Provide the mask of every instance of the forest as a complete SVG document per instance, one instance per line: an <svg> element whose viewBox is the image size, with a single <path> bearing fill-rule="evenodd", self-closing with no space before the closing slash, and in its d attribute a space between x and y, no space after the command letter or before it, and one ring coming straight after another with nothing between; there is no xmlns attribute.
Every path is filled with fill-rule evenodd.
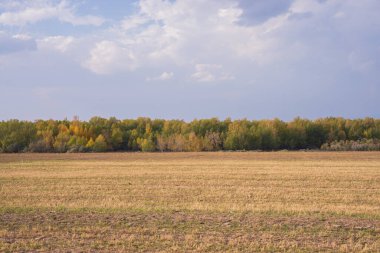
<svg viewBox="0 0 380 253"><path fill-rule="evenodd" d="M81 121L75 116L73 120L37 120L33 122L29 121L9 120L0 122L0 152L5 153L30 152L55 152L59 153L68 152L93 152L126 151L160 152L209 151L233 151L256 150L268 151L281 150L312 150L316 149L338 151L380 150L380 119L368 118L361 119L325 118L313 120L303 119L298 117L288 123L279 119L267 120L232 120L228 118L222 121L216 118L195 120L188 122L181 120L170 120L143 118L119 120L113 117L107 119L95 116L88 121Z"/></svg>

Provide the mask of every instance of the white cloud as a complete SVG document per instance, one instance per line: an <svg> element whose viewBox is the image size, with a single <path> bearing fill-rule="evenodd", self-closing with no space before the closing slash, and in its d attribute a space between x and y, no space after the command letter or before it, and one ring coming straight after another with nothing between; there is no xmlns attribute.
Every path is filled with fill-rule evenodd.
<svg viewBox="0 0 380 253"><path fill-rule="evenodd" d="M75 16L70 10L67 10L63 11L59 14L58 19L61 21L69 23L76 26L83 25L101 26L105 21L103 18L95 16L90 15L82 16Z"/></svg>
<svg viewBox="0 0 380 253"><path fill-rule="evenodd" d="M149 77L145 80L149 81L164 81L172 79L174 77L174 73L172 72L164 72L158 76L154 77L153 78Z"/></svg>
<svg viewBox="0 0 380 253"><path fill-rule="evenodd" d="M195 73L192 74L192 78L197 81L200 82L207 82L220 81L231 80L235 78L233 76L229 74L224 72L222 66L217 64L196 64L195 67Z"/></svg>
<svg viewBox="0 0 380 253"><path fill-rule="evenodd" d="M33 51L37 49L36 42L33 38L26 34L19 34L11 35L5 32L0 32L0 55L3 54L7 54L20 52Z"/></svg>
<svg viewBox="0 0 380 253"><path fill-rule="evenodd" d="M222 18L227 20L230 23L234 23L238 21L243 13L243 10L238 8L230 8L226 9L219 9L218 14L218 16Z"/></svg>
<svg viewBox="0 0 380 253"><path fill-rule="evenodd" d="M129 10L130 15L117 20L109 21L100 27L90 27L58 26L56 30L48 22L54 20L76 24L100 24L102 20L92 19L87 14L102 12L101 8L96 10L92 9L99 1L70 1L60 8L61 0L32 0L15 1L0 0L0 29L7 31L0 33L0 86L30 87L36 85L74 87L85 91L94 85L109 84L111 89L94 90L94 96L109 98L111 112L122 99L116 100L114 94L130 94L125 107L131 108L141 102L133 94L146 92L151 104L142 103L137 114L143 114L152 108L169 118L168 110L150 106L162 102L172 102L180 117L197 117L198 110L210 115L222 112L226 116L256 117L289 116L309 110L309 117L319 117L322 105L327 116L339 111L337 104L341 106L343 112L357 111L360 105L351 106L347 101L364 96L368 107L361 107L363 112L376 112L372 108L378 108L380 54L379 41L380 35L379 0L285 0L281 1L275 0L141 0ZM75 108L97 108L82 96L86 92L80 92L71 98L80 102ZM199 108L191 109L185 116L186 107L196 101ZM67 103L63 100L62 112L67 113ZM91 75L77 67L84 67L95 74ZM47 23L32 26L27 25L43 21ZM69 4L84 4L81 9ZM198 85L202 85L203 92L199 94ZM268 103L264 110L259 106ZM10 27L11 24L26 27ZM172 88L166 84L179 86ZM40 91L42 98L45 91ZM58 14L57 8L63 11ZM151 81L151 85L143 81ZM217 108L213 112L210 107ZM122 10L117 10L117 16Z"/></svg>
<svg viewBox="0 0 380 253"><path fill-rule="evenodd" d="M200 82L216 82L237 79L251 80L253 75L260 81L260 76L278 73L279 78L311 63L319 66L313 69L341 66L358 72L371 71L377 67L379 52L373 53L373 34L377 34L379 20L375 10L379 4L374 0L365 0L365 5L353 0L320 1L316 0L290 0L282 9L271 16L265 13L265 18L252 24L241 23L245 10L239 4L243 0L212 0L208 1L198 0L142 0L137 3L137 11L112 24L107 30L101 29L80 38L69 36L46 36L37 40L39 50L56 50L68 57L73 57L84 67L97 74L129 73L139 71L139 76L150 76L145 80L172 80L174 73L164 72L157 76L151 75L153 69L163 69L176 70L176 79L185 79ZM60 1L56 4L46 0L31 1L21 6L12 6L0 15L0 23L23 25L53 18L76 25L85 24L101 25L103 19L87 15L81 16L77 15L74 7L66 1ZM361 36L352 36L353 31ZM16 35L20 41L23 35ZM269 6L274 6L274 0Z"/></svg>
<svg viewBox="0 0 380 253"><path fill-rule="evenodd" d="M254 29L241 27L236 22L243 11L232 1L192 1L186 0L173 2L167 1L143 0L139 4L139 12L128 17L121 22L119 26L114 27L110 36L117 46L133 53L136 58L136 67L142 67L152 65L173 64L179 66L193 67L194 62L204 62L211 58L222 58L222 62L228 58L236 58L241 41L248 45ZM117 65L121 68L103 67L117 71L131 70L126 61L124 70L121 63L115 62L119 58L114 58L115 61L107 61L98 64L108 65ZM95 58L96 50L92 50L90 58ZM255 45L262 43L256 40ZM91 69L92 64L86 64Z"/></svg>
<svg viewBox="0 0 380 253"><path fill-rule="evenodd" d="M148 22L150 20L146 17L141 15L133 15L131 16L126 18L121 21L121 25L122 29L126 31L140 26Z"/></svg>
<svg viewBox="0 0 380 253"><path fill-rule="evenodd" d="M13 38L26 41L31 40L32 38L30 35L26 34L16 34L11 37Z"/></svg>
<svg viewBox="0 0 380 253"><path fill-rule="evenodd" d="M44 20L55 18L63 22L69 23L73 25L90 25L99 26L103 24L105 20L100 17L90 15L80 16L75 15L73 6L72 8L67 1L62 0L57 5L50 1L37 1L23 2L13 6L12 10L6 11L0 14L0 24L4 25L13 26L24 26L28 24L33 24L38 22Z"/></svg>
<svg viewBox="0 0 380 253"><path fill-rule="evenodd" d="M129 49L123 48L114 42L105 40L97 43L90 53L90 57L87 61L83 63L83 66L89 69L98 74L108 74L121 71L127 70L131 70L135 69L136 65L136 60L134 55Z"/></svg>
<svg viewBox="0 0 380 253"><path fill-rule="evenodd" d="M0 15L0 24L7 25L20 26L25 25L29 23L34 23L41 20L46 19L53 18L56 14L56 9L49 7L45 7L47 8L29 8L16 12L5 12Z"/></svg>
<svg viewBox="0 0 380 253"><path fill-rule="evenodd" d="M173 7L173 4L169 2L171 1L165 0L161 1L151 0L140 0L139 4L141 13L145 14L146 15L153 20L162 20L175 11L175 9L171 7Z"/></svg>
<svg viewBox="0 0 380 253"><path fill-rule="evenodd" d="M191 76L196 80L202 82L208 82L215 81L216 79L216 78L212 72L216 71L214 70L218 70L222 67L219 65L200 64L198 64L195 66L196 72Z"/></svg>
<svg viewBox="0 0 380 253"><path fill-rule="evenodd" d="M75 40L74 37L70 36L49 36L37 41L39 49L51 49L59 51L63 53L67 51L74 41Z"/></svg>
<svg viewBox="0 0 380 253"><path fill-rule="evenodd" d="M323 5L320 1L312 0L295 0L289 9L292 13L299 13L314 12L319 11L323 9Z"/></svg>
<svg viewBox="0 0 380 253"><path fill-rule="evenodd" d="M159 76L159 80L168 80L173 78L174 74L173 72L164 72Z"/></svg>

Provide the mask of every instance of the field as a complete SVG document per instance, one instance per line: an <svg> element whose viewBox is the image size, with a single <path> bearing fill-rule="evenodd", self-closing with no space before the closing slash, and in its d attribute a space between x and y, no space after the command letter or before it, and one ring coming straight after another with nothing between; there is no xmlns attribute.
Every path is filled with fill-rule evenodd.
<svg viewBox="0 0 380 253"><path fill-rule="evenodd" d="M0 252L29 251L46 251L65 252L69 251L146 252L252 252L256 251L307 252L380 252L380 152L374 152L325 152L219 152L215 153L127 153L91 154L0 154Z"/></svg>

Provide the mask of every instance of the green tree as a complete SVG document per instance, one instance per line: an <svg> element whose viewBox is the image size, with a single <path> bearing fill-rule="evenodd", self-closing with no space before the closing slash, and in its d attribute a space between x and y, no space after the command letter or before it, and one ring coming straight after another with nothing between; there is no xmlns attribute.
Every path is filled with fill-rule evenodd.
<svg viewBox="0 0 380 253"><path fill-rule="evenodd" d="M294 150L295 149L304 149L307 147L306 142L306 127L305 127L307 123L306 121L299 118L295 118L293 121L288 124L287 131L287 140L286 142L287 148Z"/></svg>
<svg viewBox="0 0 380 253"><path fill-rule="evenodd" d="M60 124L59 127L59 132L55 139L53 146L55 151L58 152L66 152L68 149L68 143L70 139L70 134L69 130L66 125L62 124Z"/></svg>
<svg viewBox="0 0 380 253"><path fill-rule="evenodd" d="M235 121L230 124L228 128L227 136L225 142L225 148L231 150L248 150L251 148L252 144L252 136L249 129L250 126L248 121L246 120L243 120L239 121Z"/></svg>
<svg viewBox="0 0 380 253"><path fill-rule="evenodd" d="M152 139L143 139L141 142L140 147L141 145L141 150L144 152L152 152L156 150L155 145L155 144Z"/></svg>
<svg viewBox="0 0 380 253"><path fill-rule="evenodd" d="M306 132L306 141L308 148L313 148L311 149L319 148L323 145L322 144L326 142L327 138L327 133L324 128L322 124L314 122L312 122L307 125L305 130Z"/></svg>
<svg viewBox="0 0 380 253"><path fill-rule="evenodd" d="M90 150L93 150L93 148L95 144L94 140L92 139L94 138L90 138L90 139L87 143L85 147Z"/></svg>
<svg viewBox="0 0 380 253"><path fill-rule="evenodd" d="M0 152L17 152L26 151L30 143L36 139L36 130L35 125L30 122L14 120L12 120L5 122L1 122L0 127Z"/></svg>
<svg viewBox="0 0 380 253"><path fill-rule="evenodd" d="M123 133L119 127L114 127L112 128L111 137L111 145L113 149L114 150L120 150L122 148L123 140Z"/></svg>
<svg viewBox="0 0 380 253"><path fill-rule="evenodd" d="M92 151L99 152L103 152L107 151L107 145L105 137L101 134L95 139L95 141L92 149L94 150Z"/></svg>
<svg viewBox="0 0 380 253"><path fill-rule="evenodd" d="M271 122L263 121L264 122L259 122L255 128L254 129L252 146L256 149L267 150L274 150L278 148L278 142L275 130L272 126Z"/></svg>

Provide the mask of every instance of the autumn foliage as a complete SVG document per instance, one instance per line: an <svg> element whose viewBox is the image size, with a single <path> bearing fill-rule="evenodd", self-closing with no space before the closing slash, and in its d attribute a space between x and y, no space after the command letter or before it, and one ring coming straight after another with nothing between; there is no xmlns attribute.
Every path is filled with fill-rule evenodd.
<svg viewBox="0 0 380 253"><path fill-rule="evenodd" d="M92 117L89 121L71 120L38 120L34 122L14 120L0 122L0 152L95 152L118 151L141 151L148 152L159 151L163 152L170 151L182 152L187 151L252 150L289 150L312 149L337 150L379 150L380 128L380 120L371 118L359 119L327 118L312 120L297 118L289 122L285 122L278 119L270 120L235 120L227 119L222 121L216 118L197 120L186 122L182 120L167 120L143 118L122 120L114 118L105 119L98 117Z"/></svg>

